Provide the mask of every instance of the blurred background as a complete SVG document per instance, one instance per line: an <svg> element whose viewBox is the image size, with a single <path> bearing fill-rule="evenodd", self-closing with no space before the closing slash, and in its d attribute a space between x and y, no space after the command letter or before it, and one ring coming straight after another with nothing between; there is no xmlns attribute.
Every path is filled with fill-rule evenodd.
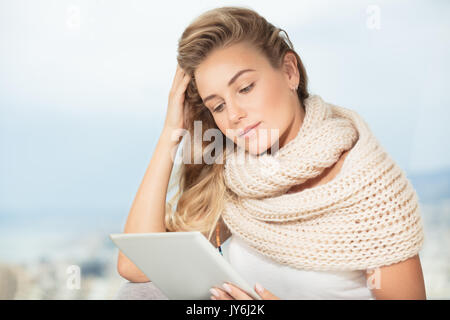
<svg viewBox="0 0 450 320"><path fill-rule="evenodd" d="M425 229L425 242L420 254L429 299L450 299L450 150L448 141L450 137L450 67L448 59L450 55L450 1L424 1L304 1L165 1L156 3L142 0L70 0L0 0L0 299L112 299L123 282L116 269L118 251L109 238L108 234L122 232L131 205L152 155L164 121L168 95L176 68L177 42L185 27L203 11L223 5L245 6L255 10L272 23L286 30L308 73L311 93L321 95L324 100L357 111L366 121L383 146L405 171L418 192Z"/></svg>

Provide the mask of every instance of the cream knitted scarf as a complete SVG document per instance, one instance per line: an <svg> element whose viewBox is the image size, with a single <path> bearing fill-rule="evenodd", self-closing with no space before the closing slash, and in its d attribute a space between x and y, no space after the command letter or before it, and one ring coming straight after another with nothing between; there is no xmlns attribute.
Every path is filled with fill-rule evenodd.
<svg viewBox="0 0 450 320"><path fill-rule="evenodd" d="M227 154L224 175L227 188L223 219L233 235L239 236L251 247L263 255L285 265L304 270L357 270L370 269L399 262L417 254L423 244L424 236L417 195L405 173L386 152L374 136L365 121L354 111L324 102L319 95L312 95L304 101L305 117L297 136L275 153L255 156L245 152L245 157L239 157L236 151ZM305 189L296 193L286 193L290 188L318 175L325 169L333 165L340 157L341 153L351 148L338 175L328 183Z"/></svg>

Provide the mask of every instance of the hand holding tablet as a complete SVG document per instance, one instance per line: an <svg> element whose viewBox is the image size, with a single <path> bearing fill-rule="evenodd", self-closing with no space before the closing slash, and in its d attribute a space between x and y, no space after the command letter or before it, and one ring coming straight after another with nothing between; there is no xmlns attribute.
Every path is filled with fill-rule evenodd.
<svg viewBox="0 0 450 320"><path fill-rule="evenodd" d="M245 292L254 299L263 300L254 290L237 272L231 265L212 245L199 231L193 232L132 233L110 234L110 238L119 249L171 300L209 300L211 295L210 289L214 287L222 287L222 284L227 282L233 284Z"/></svg>

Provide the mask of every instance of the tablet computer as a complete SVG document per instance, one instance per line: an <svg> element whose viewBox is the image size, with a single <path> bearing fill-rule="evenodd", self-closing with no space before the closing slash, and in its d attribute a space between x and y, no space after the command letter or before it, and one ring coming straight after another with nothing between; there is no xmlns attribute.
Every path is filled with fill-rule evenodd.
<svg viewBox="0 0 450 320"><path fill-rule="evenodd" d="M245 291L248 295L257 300L263 300L255 291L237 272L231 265L207 239L200 231L191 232L132 233L110 234L110 238L123 254L129 258L170 300L210 300L210 288L215 287L221 288L224 282L230 282Z"/></svg>

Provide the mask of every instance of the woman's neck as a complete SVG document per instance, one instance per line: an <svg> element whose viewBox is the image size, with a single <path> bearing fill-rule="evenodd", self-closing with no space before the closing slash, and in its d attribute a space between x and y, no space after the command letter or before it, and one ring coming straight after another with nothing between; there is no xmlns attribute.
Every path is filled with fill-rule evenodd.
<svg viewBox="0 0 450 320"><path fill-rule="evenodd" d="M282 135L280 136L279 141L279 147L277 148L281 148L284 146L290 141L296 137L303 123L303 122L305 115L305 110L303 106L299 100L297 100L298 102L295 108L294 107L295 112L294 116L291 122L288 127Z"/></svg>

